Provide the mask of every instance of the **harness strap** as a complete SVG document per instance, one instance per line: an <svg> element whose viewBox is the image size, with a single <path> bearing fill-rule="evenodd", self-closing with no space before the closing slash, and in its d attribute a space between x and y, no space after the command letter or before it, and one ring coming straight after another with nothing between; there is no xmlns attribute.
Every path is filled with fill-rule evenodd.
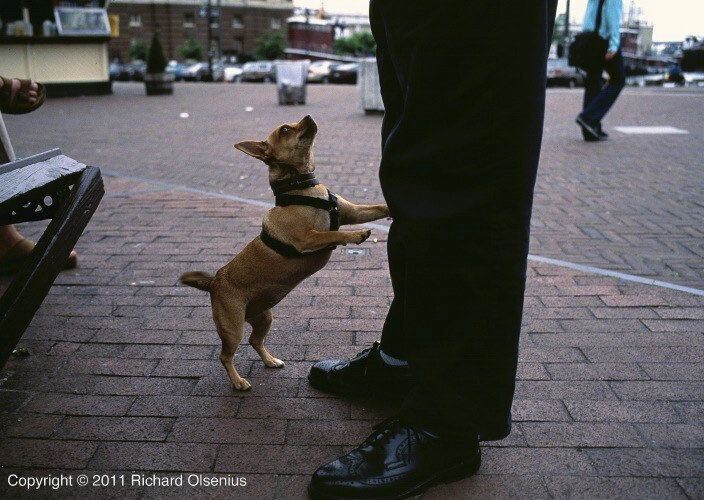
<svg viewBox="0 0 704 500"><path fill-rule="evenodd" d="M329 212L330 218L330 230L333 231L339 229L339 211L337 201L337 197L328 190L328 200L300 195L280 195L276 196L276 206L289 206L293 205L304 206L308 206Z"/></svg>
<svg viewBox="0 0 704 500"><path fill-rule="evenodd" d="M277 196L281 194L292 190L301 189L314 186L319 184L313 172L297 175L296 176L279 181L272 182L270 185L275 196Z"/></svg>
<svg viewBox="0 0 704 500"><path fill-rule="evenodd" d="M282 256L290 258L300 258L320 254L331 250L333 248L325 248L310 252L303 253L298 251L293 245L290 245L272 237L263 229L260 235L260 238L264 244Z"/></svg>
<svg viewBox="0 0 704 500"><path fill-rule="evenodd" d="M332 192L328 191L328 200L324 199L298 195L276 195L276 206L289 206L293 205L304 206L308 206L319 209L325 210L329 213L330 219L330 230L335 231L339 229L339 212L337 198ZM323 248L312 252L301 253L293 246L276 239L267 233L263 228L259 238L270 248L284 257L297 258L315 255L332 250L334 247Z"/></svg>

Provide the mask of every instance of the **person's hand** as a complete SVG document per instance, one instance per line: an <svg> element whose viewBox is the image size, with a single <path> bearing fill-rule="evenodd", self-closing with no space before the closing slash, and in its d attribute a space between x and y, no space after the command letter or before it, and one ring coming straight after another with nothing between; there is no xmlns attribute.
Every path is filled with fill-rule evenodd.
<svg viewBox="0 0 704 500"><path fill-rule="evenodd" d="M613 58L616 54L616 51L607 51L607 52L605 55L605 60L609 60Z"/></svg>

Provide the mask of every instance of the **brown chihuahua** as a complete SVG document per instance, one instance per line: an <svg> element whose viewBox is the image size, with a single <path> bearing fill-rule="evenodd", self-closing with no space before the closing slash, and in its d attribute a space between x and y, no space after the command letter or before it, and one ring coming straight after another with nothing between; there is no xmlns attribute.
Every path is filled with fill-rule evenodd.
<svg viewBox="0 0 704 500"><path fill-rule="evenodd" d="M365 223L389 216L388 206L384 205L355 205L329 192L314 176L313 145L318 126L309 115L298 122L279 126L263 141L247 141L236 144L236 148L268 164L270 184L276 196L276 205L264 215L261 235L254 239L213 277L201 272L187 272L179 278L182 283L210 293L214 321L222 343L220 358L235 389L246 390L251 388L250 383L239 375L233 363L233 356L242 339L245 320L253 327L249 341L267 367L279 368L284 366L284 362L271 355L263 345L273 319L272 308L303 280L324 267L336 245L360 244L369 237L371 230L338 231L340 225Z"/></svg>

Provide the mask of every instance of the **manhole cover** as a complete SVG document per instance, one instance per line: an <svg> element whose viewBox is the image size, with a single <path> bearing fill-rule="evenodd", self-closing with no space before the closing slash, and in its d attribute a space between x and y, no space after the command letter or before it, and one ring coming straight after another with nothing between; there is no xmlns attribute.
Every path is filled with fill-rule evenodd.
<svg viewBox="0 0 704 500"><path fill-rule="evenodd" d="M352 255L356 256L363 255L368 255L369 253L369 249L367 248L355 247L346 247L342 249L342 253L348 255Z"/></svg>

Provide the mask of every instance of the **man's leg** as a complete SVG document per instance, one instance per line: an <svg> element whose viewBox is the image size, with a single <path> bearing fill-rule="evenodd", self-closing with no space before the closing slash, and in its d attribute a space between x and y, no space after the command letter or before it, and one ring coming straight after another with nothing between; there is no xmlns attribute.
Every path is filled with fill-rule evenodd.
<svg viewBox="0 0 704 500"><path fill-rule="evenodd" d="M582 116L588 121L595 124L600 123L602 119L607 113L613 105L625 85L625 75L621 50L619 49L614 57L605 63L605 69L609 76L609 80L606 86L601 89L597 96L593 99L582 113Z"/></svg>
<svg viewBox="0 0 704 500"><path fill-rule="evenodd" d="M407 2L384 0L387 11L383 19L386 47L404 95L403 112L385 140L380 178L405 255L403 296L403 331L415 385L400 417L381 423L361 447L315 471L309 490L314 497L398 497L419 492L438 481L457 479L474 473L479 465L478 434L498 439L508 432L516 369L532 198L541 138L545 85L545 61L556 4L553 0L541 5L491 1L465 2L438 1L431 11Z"/></svg>
<svg viewBox="0 0 704 500"><path fill-rule="evenodd" d="M403 327L404 317L403 293L405 278L405 255L402 238L398 237L398 222L393 222L389 233L387 245L390 273L395 296L388 312L381 336L381 342L375 344L350 360L329 359L318 362L311 368L308 379L313 387L332 393L343 395L382 396L386 398L402 399L411 388L411 375L406 359L406 341ZM377 42L377 63L385 111L382 127L382 152L389 136L399 122L403 109L404 95L396 76L394 65L387 50L386 32L382 23L389 6L383 2L372 2L370 9L370 18L372 30Z"/></svg>

